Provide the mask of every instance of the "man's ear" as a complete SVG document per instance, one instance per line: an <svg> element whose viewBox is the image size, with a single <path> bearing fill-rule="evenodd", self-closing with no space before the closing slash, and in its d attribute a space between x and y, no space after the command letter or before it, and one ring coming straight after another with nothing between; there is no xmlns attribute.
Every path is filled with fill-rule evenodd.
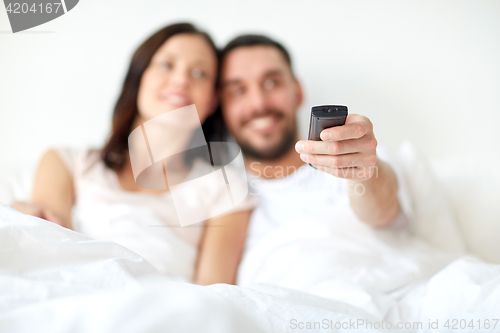
<svg viewBox="0 0 500 333"><path fill-rule="evenodd" d="M295 94L297 105L297 111L303 102L304 96L302 87L300 83L296 78L295 81Z"/></svg>

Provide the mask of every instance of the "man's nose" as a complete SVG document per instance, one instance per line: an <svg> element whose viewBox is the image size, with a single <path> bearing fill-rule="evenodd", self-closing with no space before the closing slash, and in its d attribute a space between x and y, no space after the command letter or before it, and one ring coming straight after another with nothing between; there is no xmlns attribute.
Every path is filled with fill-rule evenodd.
<svg viewBox="0 0 500 333"><path fill-rule="evenodd" d="M257 112L265 110L266 102L266 96L264 92L260 87L256 86L250 88L249 90L248 99L248 104L251 108L253 112Z"/></svg>

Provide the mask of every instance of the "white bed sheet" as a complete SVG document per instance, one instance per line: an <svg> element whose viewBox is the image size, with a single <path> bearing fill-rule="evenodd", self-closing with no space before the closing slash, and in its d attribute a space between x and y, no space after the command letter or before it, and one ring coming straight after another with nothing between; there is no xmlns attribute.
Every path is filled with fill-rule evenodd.
<svg viewBox="0 0 500 333"><path fill-rule="evenodd" d="M484 325L486 318L491 322L500 315L500 266L479 261L471 257L465 257L454 261L429 279L422 281L401 293L383 294L352 285L347 290L345 281L333 279L322 287L324 297L270 285L253 285L246 288L221 284L204 287L176 281L161 275L148 263L132 252L114 243L94 240L46 221L19 213L0 204L0 332L213 332L282 332L367 331L365 326L352 326L360 320L374 324L389 320L392 324L421 321L423 326L421 331L444 332L445 319L479 320ZM340 291L347 291L351 294L371 298L369 302L354 304ZM429 320L440 323L440 330L426 330ZM315 323L322 326L312 330L306 327ZM379 311L373 311L372 304L378 304ZM500 331L498 326L488 332Z"/></svg>

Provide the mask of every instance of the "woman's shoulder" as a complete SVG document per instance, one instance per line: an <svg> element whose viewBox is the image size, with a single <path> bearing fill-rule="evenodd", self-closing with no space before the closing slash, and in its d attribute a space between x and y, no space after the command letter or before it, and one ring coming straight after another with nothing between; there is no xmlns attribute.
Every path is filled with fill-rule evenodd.
<svg viewBox="0 0 500 333"><path fill-rule="evenodd" d="M80 174L91 167L97 163L101 160L101 150L95 148L73 147L60 146L58 147L54 147L49 150L49 152L53 152L57 154L57 155L68 170L72 176Z"/></svg>

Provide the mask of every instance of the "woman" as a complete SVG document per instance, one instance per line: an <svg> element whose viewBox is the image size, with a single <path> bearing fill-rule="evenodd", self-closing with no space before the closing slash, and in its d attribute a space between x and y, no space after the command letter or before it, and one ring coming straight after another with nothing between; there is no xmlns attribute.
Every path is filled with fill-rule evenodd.
<svg viewBox="0 0 500 333"><path fill-rule="evenodd" d="M121 93L114 110L111 134L105 146L99 150L79 150L57 149L48 151L41 160L36 176L31 203L15 203L11 206L27 214L38 216L98 239L109 239L130 248L145 258L159 270L172 276L202 284L221 283L234 283L245 237L246 228L250 213L250 204L241 205L230 213L183 229L176 222L176 213L168 183L163 190L146 189L138 186L132 169L128 148L128 139L131 132L153 118L179 108L194 104L207 141L223 141L225 131L215 95L218 69L218 52L211 38L191 25L185 23L167 26L154 34L141 45L134 54L125 79ZM193 162L183 158L183 168L176 174L185 177L192 171Z"/></svg>

